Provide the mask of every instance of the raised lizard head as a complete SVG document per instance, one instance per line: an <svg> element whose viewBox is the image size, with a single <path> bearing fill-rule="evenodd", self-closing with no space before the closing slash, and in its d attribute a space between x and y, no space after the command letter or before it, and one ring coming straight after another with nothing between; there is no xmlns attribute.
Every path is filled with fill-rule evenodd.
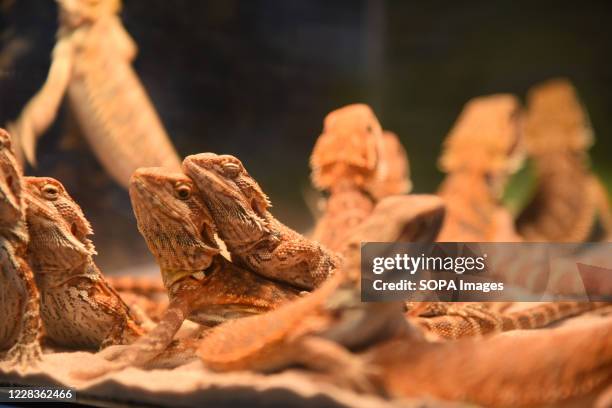
<svg viewBox="0 0 612 408"><path fill-rule="evenodd" d="M333 111L325 117L323 131L316 143L310 160L312 171L311 177L314 185L320 189L326 190L346 182L362 187L375 175L379 158L379 153L383 139L383 132L380 124L370 107L364 104L353 104Z"/></svg>
<svg viewBox="0 0 612 408"><path fill-rule="evenodd" d="M169 274L174 276L178 273L184 273L202 271L210 266L213 256L218 254L219 250L214 238L214 224L206 206L201 200L197 187L190 178L181 173L174 173L164 168L139 168L131 177L129 191L139 230L145 239L150 250L161 267L165 283L167 278L173 279Z"/></svg>
<svg viewBox="0 0 612 408"><path fill-rule="evenodd" d="M226 224L223 227L224 241L243 241L245 236L249 236L249 241L255 241L269 234L269 216L268 209L271 205L267 197L258 184L248 173L238 158L230 155L217 155L213 153L203 153L189 156L183 162L183 171L196 182L203 197L215 220L225 220Z"/></svg>
<svg viewBox="0 0 612 408"><path fill-rule="evenodd" d="M444 143L444 149L440 162L440 166L443 171L448 173L453 172L470 171L485 174L502 174L510 173L516 169L523 157L519 100L515 96L508 94L499 94L475 98L469 101L464 108Z"/></svg>
<svg viewBox="0 0 612 408"><path fill-rule="evenodd" d="M585 152L593 143L593 134L588 116L579 100L575 90L571 83L566 79L559 78L548 81L534 87L529 91L527 99L527 110L525 128L526 144L530 154L536 155L561 152Z"/></svg>
<svg viewBox="0 0 612 408"><path fill-rule="evenodd" d="M28 256L33 268L41 271L70 270L87 261L92 255L96 254L95 248L88 236L94 234L91 227L79 206L70 196L62 184L55 179L47 177L23 177L24 195L27 205L26 217L30 239L28 246Z"/></svg>
<svg viewBox="0 0 612 408"><path fill-rule="evenodd" d="M22 187L21 182L21 169L15 157L11 142L10 136L4 129L0 129L0 225L12 225L22 218L23 214L23 202L21 198L21 191Z"/></svg>
<svg viewBox="0 0 612 408"><path fill-rule="evenodd" d="M82 25L94 22L101 17L111 15L118 13L121 7L121 0L56 0L60 9L59 11L60 22L64 27L75 28Z"/></svg>
<svg viewBox="0 0 612 408"><path fill-rule="evenodd" d="M507 177L518 169L524 157L521 114L519 101L515 96L508 94L499 94L475 98L467 103L464 108L444 143L444 149L439 163L443 172L457 174L461 173L482 176L486 179L495 191L500 190L505 183Z"/></svg>

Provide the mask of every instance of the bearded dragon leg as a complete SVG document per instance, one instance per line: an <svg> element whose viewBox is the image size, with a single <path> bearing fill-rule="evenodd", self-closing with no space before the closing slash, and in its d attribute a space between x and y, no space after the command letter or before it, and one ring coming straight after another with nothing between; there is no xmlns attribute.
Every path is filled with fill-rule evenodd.
<svg viewBox="0 0 612 408"><path fill-rule="evenodd" d="M161 354L171 344L174 337L192 310L192 299L187 297L177 297L170 304L167 310L161 320L156 327L133 343L129 345L121 345L108 347L98 354L110 362L110 364L90 370L79 370L71 373L72 376L81 380L86 380L93 379L114 371L118 371L129 366L143 366Z"/></svg>
<svg viewBox="0 0 612 408"><path fill-rule="evenodd" d="M67 88L71 77L73 50L69 39L60 39L54 49L51 66L45 83L41 89L26 105L16 122L8 126L16 141L20 144L22 152L29 163L36 164L35 154L37 138L46 130L56 117L57 111ZM22 153L18 152L18 156Z"/></svg>

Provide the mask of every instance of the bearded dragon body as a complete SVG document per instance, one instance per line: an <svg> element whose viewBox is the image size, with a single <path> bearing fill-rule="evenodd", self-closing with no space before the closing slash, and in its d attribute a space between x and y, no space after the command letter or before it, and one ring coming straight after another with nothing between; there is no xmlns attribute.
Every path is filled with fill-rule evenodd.
<svg viewBox="0 0 612 408"><path fill-rule="evenodd" d="M335 373L334 378L343 378L351 386L362 390L371 389L368 378L368 370L359 359L347 350L363 348L385 337L396 335L419 336L402 316L402 303L360 303L360 254L361 242L372 241L432 241L440 226L444 210L440 199L433 196L388 197L380 202L369 217L357 228L343 251L343 262L338 271L317 289L304 297L266 314L228 322L215 328L205 337L200 345L198 354L207 367L220 371L251 369L265 371L278 369L297 363L322 371Z"/></svg>
<svg viewBox="0 0 612 408"><path fill-rule="evenodd" d="M136 52L136 46L123 27L117 14L119 10L119 0L58 0L60 27L49 73L44 85L25 107L17 121L9 127L19 142L28 161L34 164L36 141L53 121L64 95L67 94L70 107L94 152L109 174L124 187L128 186L129 178L135 169L145 166L163 166L180 169L180 160L166 133L157 114L131 64Z"/></svg>
<svg viewBox="0 0 612 408"><path fill-rule="evenodd" d="M505 242L517 241L518 237L515 233L511 214L500 204L500 197L508 177L517 169L523 157L519 109L519 102L514 96L502 94L472 99L465 107L445 142L440 164L442 170L448 174L439 190L439 194L448 204L447 215L438 241L463 242L488 242L492 241Z"/></svg>
<svg viewBox="0 0 612 408"><path fill-rule="evenodd" d="M299 289L267 280L252 272L234 265L222 256L214 237L214 225L207 208L203 203L196 185L183 173L174 173L162 168L141 168L132 175L129 191L139 230L160 267L162 278L169 296L169 305L156 327L132 345L119 349L112 350L102 355L112 361L112 365L99 371L74 373L79 378L92 378L129 366L143 366L167 350L176 334L186 319L209 326L231 319L257 314L274 309L283 303L299 297Z"/></svg>
<svg viewBox="0 0 612 408"><path fill-rule="evenodd" d="M485 339L467 339L456 342L439 343L392 341L380 346L368 353L367 361L376 368L383 387L390 396L397 398L418 398L424 396L490 407L591 406L587 401L580 398L612 382L612 321L608 318L595 323L490 337Z"/></svg>
<svg viewBox="0 0 612 408"><path fill-rule="evenodd" d="M107 282L93 260L95 249L88 237L93 232L81 209L68 194L62 184L55 179L43 177L24 177L24 187L27 204L27 220L30 237L28 248L28 261L32 267L41 293L41 310L46 336L52 342L60 346L96 349L115 344L126 344L132 342L144 333L135 316L119 295Z"/></svg>
<svg viewBox="0 0 612 408"><path fill-rule="evenodd" d="M517 227L521 235L528 241L576 242L606 240L612 237L612 216L606 190L589 168L587 150L593 143L593 134L586 112L581 105L573 87L566 79L552 80L533 88L528 94L528 108L526 118L526 140L527 150L535 165L538 182L534 197L517 219Z"/></svg>
<svg viewBox="0 0 612 408"><path fill-rule="evenodd" d="M519 104L515 97L508 95L496 95L474 99L467 104L445 142L445 149L440 161L441 168L448 173L438 193L447 202L447 216L437 241L478 242L518 242L522 239L515 231L512 216L500 203L500 197L507 179L517 168L523 156ZM595 303L578 302L536 303L526 309L510 313L503 312L510 304L502 303L451 304L442 302L422 303L408 303L408 316L434 316L417 318L416 322L437 338L453 339L517 329L538 328L597 307ZM567 271L558 269L549 277L541 272L545 268L533 266L530 259L521 259L505 254L495 255L488 261L494 264L491 269L499 273L498 279L511 285L519 285L526 290L542 290L547 287L548 291L577 294L583 289L581 279L575 268Z"/></svg>
<svg viewBox="0 0 612 408"><path fill-rule="evenodd" d="M0 351L0 361L7 361L12 365L24 367L35 364L41 357L42 353L39 342L42 327L39 306L39 294L32 271L26 261L26 252L29 239L25 219L25 202L23 198L21 169L14 157L10 135L0 128L0 310L2 314L0 321Z"/></svg>
<svg viewBox="0 0 612 408"><path fill-rule="evenodd" d="M312 171L311 177L314 186L330 193L325 205L325 211L315 228L313 239L335 251L341 249L353 229L359 225L372 211L376 202L386 196L408 192L411 185L408 175L408 162L406 153L395 134L383 131L375 115L367 105L354 104L333 111L325 118L323 132L317 140L310 160Z"/></svg>

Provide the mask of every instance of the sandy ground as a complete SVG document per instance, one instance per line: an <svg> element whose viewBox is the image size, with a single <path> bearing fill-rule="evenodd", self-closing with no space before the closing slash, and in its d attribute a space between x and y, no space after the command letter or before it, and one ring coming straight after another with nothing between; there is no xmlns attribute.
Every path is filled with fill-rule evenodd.
<svg viewBox="0 0 612 408"><path fill-rule="evenodd" d="M290 370L280 374L262 375L246 372L223 374L214 373L205 369L198 360L171 370L156 369L147 371L135 368L128 368L118 372L109 374L94 381L78 381L70 373L83 367L92 368L105 365L105 361L92 353L80 352L46 353L38 368L25 372L7 371L0 365L0 382L23 385L51 385L69 387L76 390L78 399L83 402L99 405L148 405L182 407L201 406L205 404L216 407L245 406L308 406L371 407L390 408L402 406L418 406L409 402L389 402L377 397L358 395L312 379L306 373L296 370ZM421 401L417 405L425 408L428 404Z"/></svg>
<svg viewBox="0 0 612 408"><path fill-rule="evenodd" d="M108 362L95 354L87 352L61 352L47 350L42 361L38 367L23 372L0 365L0 385L14 384L21 385L50 385L74 388L80 401L97 405L112 406L120 405L189 407L204 405L226 407L247 405L251 407L264 406L303 406L370 407L390 408L397 407L441 407L440 401L388 401L378 397L360 395L334 386L307 371L294 369L277 374L265 375L249 372L217 373L209 371L198 361L191 361L172 369L160 369L146 370L135 368L128 368L88 381L76 379L74 373L84 368L88 370L107 366ZM601 313L589 313L566 321L561 326L565 328L586 326L612 318ZM533 331L504 333L500 336L519 336L533 334ZM183 327L182 333L193 328Z"/></svg>

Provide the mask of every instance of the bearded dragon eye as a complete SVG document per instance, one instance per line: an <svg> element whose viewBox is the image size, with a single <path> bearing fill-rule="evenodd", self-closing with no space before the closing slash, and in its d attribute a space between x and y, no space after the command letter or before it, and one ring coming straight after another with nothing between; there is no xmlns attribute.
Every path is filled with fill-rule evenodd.
<svg viewBox="0 0 612 408"><path fill-rule="evenodd" d="M222 165L224 173L228 176L231 177L236 177L240 172L240 167L237 163L227 162Z"/></svg>
<svg viewBox="0 0 612 408"><path fill-rule="evenodd" d="M184 185L180 185L175 188L175 192L178 199L182 200L186 200L190 198L191 196L192 191L190 186L186 185L182 184Z"/></svg>
<svg viewBox="0 0 612 408"><path fill-rule="evenodd" d="M41 191L42 191L44 197L49 200L53 200L57 199L59 195L59 191L57 187L51 184L47 184L42 187Z"/></svg>

